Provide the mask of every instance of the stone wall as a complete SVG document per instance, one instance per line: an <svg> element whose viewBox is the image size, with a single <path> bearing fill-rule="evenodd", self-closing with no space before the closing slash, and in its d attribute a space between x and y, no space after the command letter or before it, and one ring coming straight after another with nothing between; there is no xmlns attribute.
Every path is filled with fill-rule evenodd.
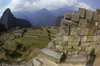
<svg viewBox="0 0 100 66"><path fill-rule="evenodd" d="M62 19L61 24L61 32L57 34L56 33L56 38L51 41L53 42L49 42L48 45L49 46L47 46L41 50L40 57L43 57L52 61L55 62L61 62L62 59L61 59L63 55L63 52L66 56L67 55L66 61L64 62L69 63L85 63L90 59L86 56L91 56L98 55L100 50L100 15L98 13L88 10L87 10L83 8L79 8L79 14L74 13L70 14L71 13L66 13L64 19ZM48 52L44 51L48 49L49 50ZM58 56L57 54L58 52ZM52 56L52 60L51 58ZM59 55L60 54L62 55ZM56 58L56 61L55 60Z"/></svg>
<svg viewBox="0 0 100 66"><path fill-rule="evenodd" d="M55 36L55 35L60 32L60 27L39 27L41 28L37 28L31 29L32 28L28 29L27 30L24 34L23 37L26 38L39 39L50 40L56 37Z"/></svg>

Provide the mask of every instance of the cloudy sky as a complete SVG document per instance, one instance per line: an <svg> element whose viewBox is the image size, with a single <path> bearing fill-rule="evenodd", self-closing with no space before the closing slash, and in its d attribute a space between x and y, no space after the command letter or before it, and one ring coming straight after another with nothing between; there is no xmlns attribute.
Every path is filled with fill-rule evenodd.
<svg viewBox="0 0 100 66"><path fill-rule="evenodd" d="M52 10L63 7L67 7L74 10L78 10L78 8L81 8L79 7L84 8L91 10L96 10L97 8L100 9L100 5L98 4L100 4L100 0L0 0L0 16L1 16L3 12L6 8L10 8L11 10L11 11L15 12L22 11L26 11L31 12L37 10L41 10L39 9L45 8L49 10Z"/></svg>

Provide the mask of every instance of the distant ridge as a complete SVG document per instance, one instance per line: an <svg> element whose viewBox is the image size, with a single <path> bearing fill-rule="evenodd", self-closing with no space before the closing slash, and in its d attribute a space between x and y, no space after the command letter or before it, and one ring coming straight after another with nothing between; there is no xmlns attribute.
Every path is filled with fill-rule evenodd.
<svg viewBox="0 0 100 66"><path fill-rule="evenodd" d="M0 22L4 25L6 29L10 29L18 26L19 27L24 28L28 27L32 27L32 26L29 21L21 19L18 19L15 17L14 16L11 12L9 8L7 8L4 12L1 18Z"/></svg>

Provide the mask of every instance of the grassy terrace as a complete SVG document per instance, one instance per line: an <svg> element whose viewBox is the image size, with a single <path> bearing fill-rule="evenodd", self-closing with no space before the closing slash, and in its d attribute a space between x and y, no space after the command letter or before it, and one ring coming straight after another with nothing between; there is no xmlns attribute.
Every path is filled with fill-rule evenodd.
<svg viewBox="0 0 100 66"><path fill-rule="evenodd" d="M47 45L49 41L50 42L52 40L44 40L40 39L42 40L38 39L31 39L27 38L29 39L21 38L17 38L19 39L15 39L11 41L8 40L4 42L4 45L0 46L0 50L1 48L2 52L0 52L1 57L0 55L0 61L5 61L14 62L18 61L16 62L20 61L24 61L22 60L29 61L30 60L39 54L41 49Z"/></svg>

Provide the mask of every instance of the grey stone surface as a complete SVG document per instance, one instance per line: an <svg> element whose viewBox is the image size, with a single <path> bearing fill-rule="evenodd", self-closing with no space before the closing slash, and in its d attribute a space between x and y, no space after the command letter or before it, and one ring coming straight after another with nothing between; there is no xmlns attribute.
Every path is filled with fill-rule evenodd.
<svg viewBox="0 0 100 66"><path fill-rule="evenodd" d="M99 19L99 14L95 12L94 13L94 21L97 21L98 23Z"/></svg>
<svg viewBox="0 0 100 66"><path fill-rule="evenodd" d="M91 44L88 42L82 42L81 45L81 47L87 47Z"/></svg>
<svg viewBox="0 0 100 66"><path fill-rule="evenodd" d="M63 35L69 35L69 26L62 26L61 29Z"/></svg>
<svg viewBox="0 0 100 66"><path fill-rule="evenodd" d="M85 17L86 9L84 8L79 8L79 15L82 19L83 18Z"/></svg>
<svg viewBox="0 0 100 66"><path fill-rule="evenodd" d="M62 61L62 60L64 57L64 53L58 52L50 49L44 48L41 50L40 56L50 60L54 62L58 62Z"/></svg>
<svg viewBox="0 0 100 66"><path fill-rule="evenodd" d="M33 66L33 63L31 62L26 62L26 66Z"/></svg>
<svg viewBox="0 0 100 66"><path fill-rule="evenodd" d="M58 33L60 34L56 34L56 40L63 40L63 36L62 33Z"/></svg>
<svg viewBox="0 0 100 66"><path fill-rule="evenodd" d="M87 10L86 11L86 19L91 20L92 20L94 15L93 11Z"/></svg>
<svg viewBox="0 0 100 66"><path fill-rule="evenodd" d="M94 48L91 47L86 47L85 51L90 51Z"/></svg>
<svg viewBox="0 0 100 66"><path fill-rule="evenodd" d="M81 28L75 27L70 27L70 35L79 35L81 30Z"/></svg>
<svg viewBox="0 0 100 66"><path fill-rule="evenodd" d="M36 57L32 59L32 64L33 62L34 66L41 66L42 65L42 61L41 63Z"/></svg>
<svg viewBox="0 0 100 66"><path fill-rule="evenodd" d="M77 26L78 26L77 23L70 21L71 20L62 19L61 24L61 26L74 26L72 27Z"/></svg>
<svg viewBox="0 0 100 66"><path fill-rule="evenodd" d="M71 20L75 22L79 22L79 14L72 13L71 16Z"/></svg>
<svg viewBox="0 0 100 66"><path fill-rule="evenodd" d="M72 47L73 46L64 46L64 50L70 50Z"/></svg>
<svg viewBox="0 0 100 66"><path fill-rule="evenodd" d="M71 14L70 13L66 13L64 18L69 20L70 18L71 20Z"/></svg>
<svg viewBox="0 0 100 66"><path fill-rule="evenodd" d="M100 35L100 30L97 30L97 35Z"/></svg>
<svg viewBox="0 0 100 66"><path fill-rule="evenodd" d="M75 42L80 41L81 37L80 39L80 36L64 36L64 40L62 41L77 41Z"/></svg>
<svg viewBox="0 0 100 66"><path fill-rule="evenodd" d="M95 36L83 36L81 40L81 42L92 41L96 41L95 38Z"/></svg>
<svg viewBox="0 0 100 66"><path fill-rule="evenodd" d="M63 51L63 46L59 45L56 45L55 48L60 51Z"/></svg>
<svg viewBox="0 0 100 66"><path fill-rule="evenodd" d="M79 27L85 28L84 27L86 28L87 26L87 19L80 19L79 23Z"/></svg>
<svg viewBox="0 0 100 66"><path fill-rule="evenodd" d="M50 49L54 49L54 45L53 42L49 42L48 45L49 50Z"/></svg>
<svg viewBox="0 0 100 66"><path fill-rule="evenodd" d="M89 31L89 29L87 28L81 28L79 35L83 35L84 37L84 35L88 35Z"/></svg>
<svg viewBox="0 0 100 66"><path fill-rule="evenodd" d="M75 64L80 63L85 63L87 59L87 56L85 55L73 55L71 56L67 56L66 61L66 63L77 63Z"/></svg>
<svg viewBox="0 0 100 66"><path fill-rule="evenodd" d="M68 46L78 46L79 44L79 42L68 42Z"/></svg>
<svg viewBox="0 0 100 66"><path fill-rule="evenodd" d="M82 49L82 47L77 47L73 50L76 50L81 51Z"/></svg>

